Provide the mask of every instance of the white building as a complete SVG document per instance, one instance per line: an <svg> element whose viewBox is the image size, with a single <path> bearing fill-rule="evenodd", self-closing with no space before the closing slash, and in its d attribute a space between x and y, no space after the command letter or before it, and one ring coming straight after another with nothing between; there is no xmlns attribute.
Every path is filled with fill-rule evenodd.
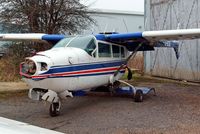
<svg viewBox="0 0 200 134"><path fill-rule="evenodd" d="M90 12L92 17L96 20L96 25L92 25L88 30L85 30L83 34L89 34L93 33L96 34L102 32L121 32L119 33L130 32L143 31L144 27L144 13L142 12L123 11L111 10L96 10Z"/></svg>

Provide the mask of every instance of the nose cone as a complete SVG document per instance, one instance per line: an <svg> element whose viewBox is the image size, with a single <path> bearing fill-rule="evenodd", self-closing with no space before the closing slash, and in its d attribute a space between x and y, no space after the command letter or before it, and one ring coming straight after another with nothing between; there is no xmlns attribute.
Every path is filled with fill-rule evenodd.
<svg viewBox="0 0 200 134"><path fill-rule="evenodd" d="M36 69L37 67L34 61L27 59L29 60L26 60L23 64L22 62L20 70L21 74L32 75L34 75L36 73Z"/></svg>
<svg viewBox="0 0 200 134"><path fill-rule="evenodd" d="M52 65L52 60L51 62L50 58L47 57L42 55L36 55L32 57L26 59L25 62L22 63L20 67L20 73L22 76L29 77L36 75L40 75L39 74L47 72Z"/></svg>
<svg viewBox="0 0 200 134"><path fill-rule="evenodd" d="M54 69L57 68L61 68L64 66L76 65L79 64L84 63L88 63L91 57L88 54L88 53L83 50L78 48L68 47L66 48L55 48L42 52L37 53L36 55L32 57L27 59L28 60L27 64L25 64L26 62L23 63L22 70L29 70L29 72L32 71L32 73L24 73L26 74L23 73L28 71L20 71L22 72L21 74L25 76L25 74L30 76L44 75L55 73ZM34 71L30 70L32 69L36 69Z"/></svg>

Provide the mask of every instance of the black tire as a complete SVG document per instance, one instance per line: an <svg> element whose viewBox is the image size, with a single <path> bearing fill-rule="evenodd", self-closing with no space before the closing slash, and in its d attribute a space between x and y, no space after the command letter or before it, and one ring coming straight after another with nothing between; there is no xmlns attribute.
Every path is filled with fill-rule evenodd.
<svg viewBox="0 0 200 134"><path fill-rule="evenodd" d="M130 68L127 67L128 71L127 79L130 80L132 79L133 75L133 74Z"/></svg>
<svg viewBox="0 0 200 134"><path fill-rule="evenodd" d="M59 103L53 103L50 105L49 112L50 116L53 117L58 116L60 113L59 107Z"/></svg>
<svg viewBox="0 0 200 134"><path fill-rule="evenodd" d="M121 83L119 81L115 81L113 84L113 88L114 90L119 88Z"/></svg>
<svg viewBox="0 0 200 134"><path fill-rule="evenodd" d="M90 91L99 92L110 92L109 87L107 86L100 86L98 87L93 89Z"/></svg>
<svg viewBox="0 0 200 134"><path fill-rule="evenodd" d="M143 102L143 94L142 90L137 90L135 96L134 100L135 98L135 102Z"/></svg>

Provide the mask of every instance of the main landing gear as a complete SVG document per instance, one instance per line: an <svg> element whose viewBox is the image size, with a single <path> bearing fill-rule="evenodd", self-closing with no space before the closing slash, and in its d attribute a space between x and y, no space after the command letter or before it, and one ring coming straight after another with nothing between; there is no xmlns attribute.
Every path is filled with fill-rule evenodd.
<svg viewBox="0 0 200 134"><path fill-rule="evenodd" d="M143 102L144 96L145 95L151 92L152 90L155 96L156 94L155 90L154 88L142 87L135 87L132 85L126 82L121 80L117 80L117 82L121 83L128 86L129 87L119 87L114 89L115 93L118 94L131 94L133 97L135 102Z"/></svg>

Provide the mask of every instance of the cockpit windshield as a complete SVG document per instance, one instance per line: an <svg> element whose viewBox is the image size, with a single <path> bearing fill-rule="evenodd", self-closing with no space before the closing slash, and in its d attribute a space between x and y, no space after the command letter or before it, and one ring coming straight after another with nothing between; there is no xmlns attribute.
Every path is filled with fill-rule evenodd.
<svg viewBox="0 0 200 134"><path fill-rule="evenodd" d="M55 45L53 48L66 47L69 43L69 42L75 38L76 37L68 37L70 38L65 38L61 40L57 43Z"/></svg>
<svg viewBox="0 0 200 134"><path fill-rule="evenodd" d="M80 36L70 37L63 39L56 44L53 48L64 47L74 47L79 48L85 50L90 56L96 47L95 39L94 36L90 35L88 36Z"/></svg>

